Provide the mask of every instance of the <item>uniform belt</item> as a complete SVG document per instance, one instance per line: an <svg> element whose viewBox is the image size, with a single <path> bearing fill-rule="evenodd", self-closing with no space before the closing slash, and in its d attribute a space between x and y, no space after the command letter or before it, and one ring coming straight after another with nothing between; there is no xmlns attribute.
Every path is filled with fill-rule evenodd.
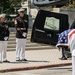
<svg viewBox="0 0 75 75"><path fill-rule="evenodd" d="M26 28L19 28L22 30L26 30Z"/></svg>

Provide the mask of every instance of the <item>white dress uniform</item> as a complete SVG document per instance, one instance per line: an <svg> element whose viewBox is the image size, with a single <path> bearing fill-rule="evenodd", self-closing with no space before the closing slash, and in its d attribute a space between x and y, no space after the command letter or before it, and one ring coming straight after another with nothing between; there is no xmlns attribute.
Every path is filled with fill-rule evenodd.
<svg viewBox="0 0 75 75"><path fill-rule="evenodd" d="M6 57L7 44L7 41L0 41L0 60L1 62L7 60Z"/></svg>
<svg viewBox="0 0 75 75"><path fill-rule="evenodd" d="M75 29L73 29L68 35L69 44L72 55L72 75L75 75Z"/></svg>
<svg viewBox="0 0 75 75"><path fill-rule="evenodd" d="M25 52L26 40L28 28L28 15L25 14L24 17L19 16L16 18L14 24L15 22L16 32L16 61L19 61L20 59L24 60L25 58ZM19 9L18 12L24 11L24 9ZM21 53L21 58L20 56ZM18 29L19 27L19 31Z"/></svg>
<svg viewBox="0 0 75 75"><path fill-rule="evenodd" d="M7 45L9 36L8 24L5 22L1 22L0 20L0 62L8 62L6 56ZM5 14L1 14L0 17L5 17Z"/></svg>

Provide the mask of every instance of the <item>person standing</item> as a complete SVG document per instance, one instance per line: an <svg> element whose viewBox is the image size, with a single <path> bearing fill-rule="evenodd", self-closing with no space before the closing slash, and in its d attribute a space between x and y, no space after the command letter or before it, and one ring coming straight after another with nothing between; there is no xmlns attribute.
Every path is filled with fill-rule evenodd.
<svg viewBox="0 0 75 75"><path fill-rule="evenodd" d="M28 29L28 15L24 14L24 8L23 10L22 8L18 10L18 15L19 13L18 18L17 16L14 22L16 29L16 61L27 61L25 58L25 51L26 41ZM20 56L21 53L21 58Z"/></svg>
<svg viewBox="0 0 75 75"><path fill-rule="evenodd" d="M7 51L7 46L9 35L9 30L8 25L5 21L5 18L6 14L1 14L0 17L0 62L10 62L8 61L6 55L7 57L6 49Z"/></svg>
<svg viewBox="0 0 75 75"><path fill-rule="evenodd" d="M70 50L72 54L72 75L75 75L75 29L74 29L68 34L68 38L69 42L68 41L69 44Z"/></svg>

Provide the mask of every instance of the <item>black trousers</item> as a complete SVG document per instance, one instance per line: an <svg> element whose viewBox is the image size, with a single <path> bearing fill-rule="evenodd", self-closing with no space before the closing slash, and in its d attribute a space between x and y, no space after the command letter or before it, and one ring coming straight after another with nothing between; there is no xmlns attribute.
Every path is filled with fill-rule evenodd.
<svg viewBox="0 0 75 75"><path fill-rule="evenodd" d="M68 47L64 47L63 45L62 50L62 58L66 58L65 55L65 51L69 50L68 49Z"/></svg>

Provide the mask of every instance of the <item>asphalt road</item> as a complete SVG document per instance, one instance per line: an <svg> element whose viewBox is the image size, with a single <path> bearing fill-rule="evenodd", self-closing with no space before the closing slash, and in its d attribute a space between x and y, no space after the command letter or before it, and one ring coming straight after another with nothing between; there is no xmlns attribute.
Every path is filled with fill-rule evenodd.
<svg viewBox="0 0 75 75"><path fill-rule="evenodd" d="M60 67L52 68L48 68L35 70L22 71L12 72L4 73L0 73L0 75L72 75L72 67L70 66L63 66L65 67Z"/></svg>

